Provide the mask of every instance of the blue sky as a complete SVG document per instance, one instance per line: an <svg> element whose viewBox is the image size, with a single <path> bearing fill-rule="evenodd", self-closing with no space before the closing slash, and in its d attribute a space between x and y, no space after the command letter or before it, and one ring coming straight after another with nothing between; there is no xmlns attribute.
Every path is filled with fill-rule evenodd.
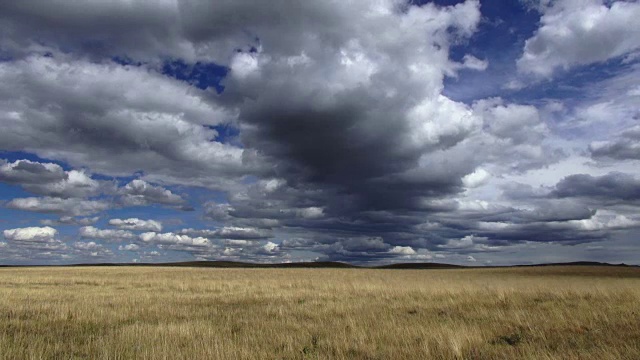
<svg viewBox="0 0 640 360"><path fill-rule="evenodd" d="M62 1L63 5L28 0L0 5L0 228L0 264L38 264L212 260L271 262L330 260L367 264L428 261L478 265L502 265L586 260L638 264L640 225L640 107L640 5L637 1L555 0L422 2L394 0L260 4L249 0L233 2L162 0L147 2Z"/></svg>

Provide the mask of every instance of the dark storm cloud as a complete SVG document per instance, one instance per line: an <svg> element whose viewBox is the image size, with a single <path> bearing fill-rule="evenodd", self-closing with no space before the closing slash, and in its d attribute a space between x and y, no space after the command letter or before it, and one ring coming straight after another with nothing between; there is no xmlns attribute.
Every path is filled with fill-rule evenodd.
<svg viewBox="0 0 640 360"><path fill-rule="evenodd" d="M556 185L556 188L551 195L561 198L577 197L594 198L600 199L605 201L630 202L640 200L640 179L632 175L617 172L613 172L602 176L593 176L586 174L578 174L569 176L563 179Z"/></svg>

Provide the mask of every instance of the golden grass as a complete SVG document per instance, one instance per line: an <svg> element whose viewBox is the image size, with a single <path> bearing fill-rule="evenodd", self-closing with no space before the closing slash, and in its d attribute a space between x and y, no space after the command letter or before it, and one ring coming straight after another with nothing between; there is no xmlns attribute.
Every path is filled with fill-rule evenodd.
<svg viewBox="0 0 640 360"><path fill-rule="evenodd" d="M314 269L214 269L147 267L89 267L85 268L0 268L0 359L401 359L640 359L640 270L631 268L563 267L499 269L425 270Z"/></svg>

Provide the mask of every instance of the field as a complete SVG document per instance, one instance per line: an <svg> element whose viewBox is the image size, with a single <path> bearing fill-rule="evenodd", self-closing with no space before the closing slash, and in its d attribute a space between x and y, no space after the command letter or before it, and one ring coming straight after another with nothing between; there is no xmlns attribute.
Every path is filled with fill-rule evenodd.
<svg viewBox="0 0 640 360"><path fill-rule="evenodd" d="M394 359L640 359L640 268L559 266L526 268L430 270L330 269L232 269L145 267L96 267L0 268L0 359Z"/></svg>

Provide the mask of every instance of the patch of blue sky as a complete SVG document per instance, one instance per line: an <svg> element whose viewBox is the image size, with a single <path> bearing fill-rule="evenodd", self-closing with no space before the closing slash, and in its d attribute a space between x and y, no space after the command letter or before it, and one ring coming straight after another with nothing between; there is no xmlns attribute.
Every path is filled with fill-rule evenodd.
<svg viewBox="0 0 640 360"><path fill-rule="evenodd" d="M445 79L445 89L444 94L454 100L469 103L482 98L501 96L505 92L503 88L517 73L516 60L521 56L525 41L533 35L538 25L540 15L528 9L521 3L517 1L491 1L482 3L481 7L482 19L476 32L468 39L453 45L450 52L450 58L455 61L462 62L465 55L471 55L488 62L488 68L483 71L464 69L460 70L457 77L449 77Z"/></svg>
<svg viewBox="0 0 640 360"><path fill-rule="evenodd" d="M215 89L218 94L224 92L224 86L222 85L222 81L226 76L230 68L213 63L206 63L198 62L194 64L188 64L181 60L166 61L162 66L162 73L165 75L170 76L188 83L203 90L211 87Z"/></svg>

